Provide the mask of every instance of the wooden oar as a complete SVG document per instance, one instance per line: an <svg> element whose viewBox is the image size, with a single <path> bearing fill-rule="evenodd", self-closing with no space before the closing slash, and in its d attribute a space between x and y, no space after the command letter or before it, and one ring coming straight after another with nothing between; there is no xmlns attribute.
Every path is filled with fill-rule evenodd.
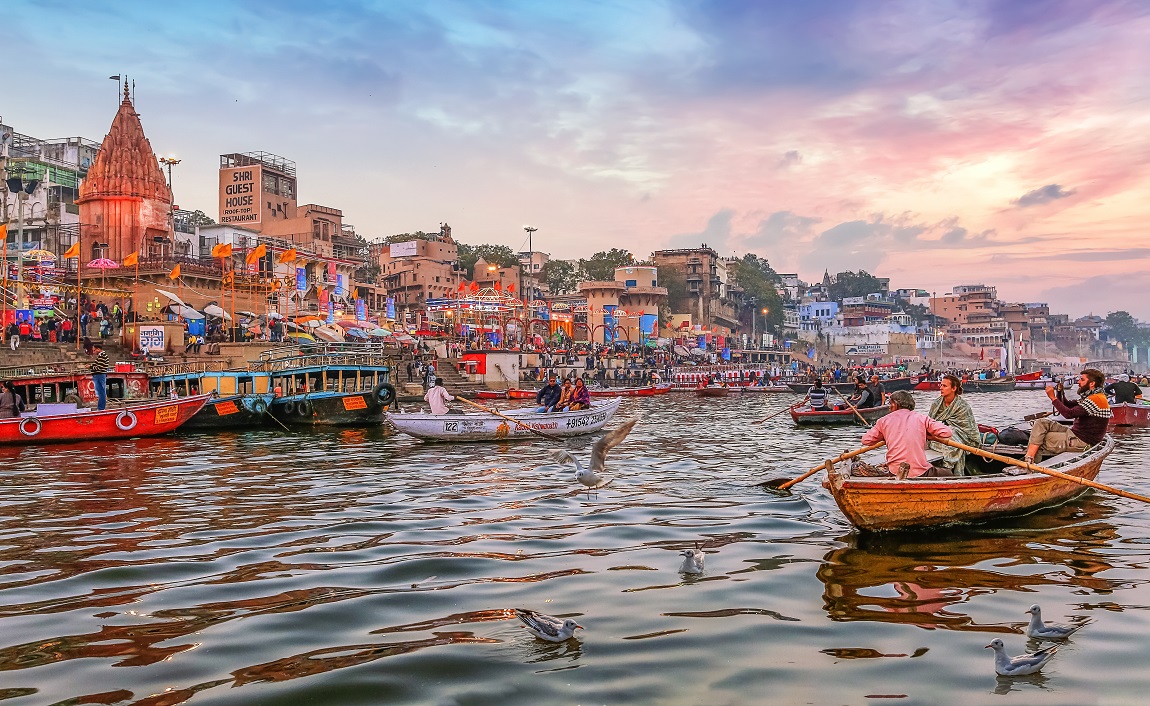
<svg viewBox="0 0 1150 706"><path fill-rule="evenodd" d="M802 401L801 401L788 407L785 407L760 420L754 422L754 424L761 424L777 416L783 412L790 410L805 403L809 396Z"/></svg>
<svg viewBox="0 0 1150 706"><path fill-rule="evenodd" d="M1111 493L1123 497L1150 503L1150 497L1123 490L1040 466L990 452L948 439L930 437L930 440L994 460L1035 472L1043 473L1047 475Z"/></svg>
<svg viewBox="0 0 1150 706"><path fill-rule="evenodd" d="M855 414L865 427L870 427L872 426L861 414L856 407L852 405L846 396L841 393L836 386L835 392L840 396L847 405Z"/></svg>
<svg viewBox="0 0 1150 706"><path fill-rule="evenodd" d="M883 440L873 445L868 446L849 452L845 452L837 457L829 460L809 470L796 478L790 479L774 479L762 482L758 485L781 491L787 490L794 485L804 480L830 465L853 458L862 454L882 447L885 443Z"/></svg>
<svg viewBox="0 0 1150 706"><path fill-rule="evenodd" d="M460 400L483 411L496 416L513 423L517 426L526 429L532 433L547 439L560 442L565 443L564 439L538 430L523 422L462 397L455 397L456 400Z"/></svg>

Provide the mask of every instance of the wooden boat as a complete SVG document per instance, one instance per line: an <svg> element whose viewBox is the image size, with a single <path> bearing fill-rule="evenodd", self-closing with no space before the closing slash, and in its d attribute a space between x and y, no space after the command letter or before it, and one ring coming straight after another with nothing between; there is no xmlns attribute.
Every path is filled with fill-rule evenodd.
<svg viewBox="0 0 1150 706"><path fill-rule="evenodd" d="M1022 475L991 474L950 478L918 478L899 480L892 478L851 477L848 463L835 466L825 484L846 517L855 527L865 530L895 530L989 521L999 518L1028 513L1038 509L1064 503L1088 489L1084 485L1038 473L1026 473ZM1061 454L1041 462L1044 467L1089 480L1096 478L1102 462L1115 446L1114 437L1107 436L1104 441L1083 452Z"/></svg>
<svg viewBox="0 0 1150 706"><path fill-rule="evenodd" d="M1016 380L1011 376L989 380L965 380L962 384L964 393L995 392L1013 391L1016 387Z"/></svg>
<svg viewBox="0 0 1150 706"><path fill-rule="evenodd" d="M591 397L641 396L642 397L659 395L671 392L672 385L668 383L658 385L643 387L623 387L619 388L601 387L589 387Z"/></svg>
<svg viewBox="0 0 1150 706"><path fill-rule="evenodd" d="M1025 373L1016 375L1016 380L1020 382L1037 381L1043 379L1045 375L1040 371L1035 371L1033 372Z"/></svg>
<svg viewBox="0 0 1150 706"><path fill-rule="evenodd" d="M697 397L726 397L730 395L733 389L729 387L714 386L716 387L699 387L695 390Z"/></svg>
<svg viewBox="0 0 1150 706"><path fill-rule="evenodd" d="M223 362L212 362L161 366L150 369L151 377L148 385L154 397L169 396L173 390L180 394L211 393L212 397L196 415L183 426L182 430L227 429L240 429L257 427L267 422L267 414L274 397L269 373L259 371L223 369Z"/></svg>
<svg viewBox="0 0 1150 706"><path fill-rule="evenodd" d="M382 424L383 412L396 398L396 389L389 383L390 371L388 355L377 345L344 343L313 346L309 355L300 355L300 351L274 352L248 369L269 373L273 392L279 391L271 403L269 411L281 424L300 426L366 426Z"/></svg>
<svg viewBox="0 0 1150 706"><path fill-rule="evenodd" d="M387 413L387 419L397 430L423 440L458 441L500 441L541 438L529 430L495 415L480 413L436 415L428 413ZM613 417L621 402L621 397L591 403L590 409L570 412L539 413L529 409L508 410L505 415L521 421L532 428L552 436L565 437L583 435L598 431Z"/></svg>
<svg viewBox="0 0 1150 706"><path fill-rule="evenodd" d="M920 380L919 376L904 376L902 377L880 380L881 385L887 393L899 390L913 390ZM830 391L836 390L844 394L849 394L855 390L856 382L848 381L849 382L830 383L824 382L823 387ZM791 382L786 385L793 392L805 395L813 383L807 382Z"/></svg>
<svg viewBox="0 0 1150 706"><path fill-rule="evenodd" d="M940 390L940 386L941 380L929 380L923 379L915 385L913 389L916 391L936 391Z"/></svg>
<svg viewBox="0 0 1150 706"><path fill-rule="evenodd" d="M175 430L193 417L209 399L209 395L200 394L175 400L159 400L119 406L101 411L82 409L71 403L42 403L33 411L23 413L22 417L0 420L0 444L17 445L102 441L159 435Z"/></svg>
<svg viewBox="0 0 1150 706"><path fill-rule="evenodd" d="M59 363L20 369L24 371L10 377L16 391L30 405L43 402L51 404L66 403L94 407L98 401L88 363ZM146 372L136 370L133 364L117 364L117 368L123 369L107 373L106 384L107 399L112 400L140 400L149 398L148 384L149 376Z"/></svg>
<svg viewBox="0 0 1150 706"><path fill-rule="evenodd" d="M1110 407L1112 416L1109 422L1110 426L1137 427L1150 427L1150 405L1144 404L1112 403Z"/></svg>
<svg viewBox="0 0 1150 706"><path fill-rule="evenodd" d="M1054 380L1047 377L1039 377L1041 378L1024 380L1016 378L1016 385L1015 389L1045 389L1046 386L1054 384Z"/></svg>
<svg viewBox="0 0 1150 706"><path fill-rule="evenodd" d="M508 399L509 395L507 390L477 390L475 394L476 398L481 399Z"/></svg>
<svg viewBox="0 0 1150 706"><path fill-rule="evenodd" d="M512 388L507 390L507 397L511 399L529 399L534 400L537 394L538 390Z"/></svg>
<svg viewBox="0 0 1150 706"><path fill-rule="evenodd" d="M826 411L814 411L808 406L799 407L793 406L790 410L791 417L796 424L803 425L846 425L859 424L858 416L850 409ZM878 407L859 409L858 411L868 423L872 424L880 418L891 412L890 404Z"/></svg>

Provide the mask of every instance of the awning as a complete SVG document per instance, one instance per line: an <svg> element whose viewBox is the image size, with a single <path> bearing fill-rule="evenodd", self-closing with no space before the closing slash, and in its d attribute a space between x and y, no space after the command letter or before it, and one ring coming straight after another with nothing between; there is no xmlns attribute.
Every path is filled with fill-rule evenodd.
<svg viewBox="0 0 1150 706"><path fill-rule="evenodd" d="M186 305L169 304L165 310L184 319L195 320L204 319L205 315L201 312L197 311Z"/></svg>
<svg viewBox="0 0 1150 706"><path fill-rule="evenodd" d="M225 319L230 321L232 318L228 313L219 306L215 304L210 304L204 307L204 313L213 317Z"/></svg>
<svg viewBox="0 0 1150 706"><path fill-rule="evenodd" d="M159 289L154 290L159 294L166 297L171 300L181 305L187 305L180 297L175 294L165 290Z"/></svg>

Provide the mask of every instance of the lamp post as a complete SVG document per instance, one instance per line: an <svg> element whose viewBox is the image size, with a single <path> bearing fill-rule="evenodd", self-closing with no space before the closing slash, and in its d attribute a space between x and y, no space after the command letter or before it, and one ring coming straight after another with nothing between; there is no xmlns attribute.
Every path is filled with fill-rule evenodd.
<svg viewBox="0 0 1150 706"><path fill-rule="evenodd" d="M161 157L157 160L162 164L167 166L169 191L170 193L170 232L174 234L174 212L176 208L174 201L174 191L172 177L172 167L180 163L181 160L170 155L167 157Z"/></svg>
<svg viewBox="0 0 1150 706"><path fill-rule="evenodd" d="M24 298L23 274L24 228L24 205L40 184L40 180L33 180L25 181L22 174L5 179L8 192L17 194L18 227L17 246L18 269L17 276L17 295L15 300L16 308L20 308Z"/></svg>

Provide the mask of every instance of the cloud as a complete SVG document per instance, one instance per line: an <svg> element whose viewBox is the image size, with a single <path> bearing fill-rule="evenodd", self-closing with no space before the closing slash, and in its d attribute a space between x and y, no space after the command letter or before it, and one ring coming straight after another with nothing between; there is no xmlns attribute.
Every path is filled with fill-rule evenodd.
<svg viewBox="0 0 1150 706"><path fill-rule="evenodd" d="M796 150L791 150L784 153L784 154L776 166L780 169L786 169L802 163L802 156L800 152Z"/></svg>
<svg viewBox="0 0 1150 706"><path fill-rule="evenodd" d="M704 244L714 249L721 255L729 254L728 249L728 243L732 230L732 222L736 212L732 209L724 208L712 215L704 229L700 232L678 234L671 237L667 247L671 249L697 247Z"/></svg>
<svg viewBox="0 0 1150 706"><path fill-rule="evenodd" d="M1075 190L1065 191L1060 184L1050 184L1038 189L1028 192L1014 202L1018 207L1023 208L1049 203L1061 199L1069 197L1075 194Z"/></svg>
<svg viewBox="0 0 1150 706"><path fill-rule="evenodd" d="M1041 292L1038 300L1050 303L1052 311L1069 313L1072 318L1091 313L1104 316L1109 312L1122 309L1142 320L1150 320L1150 300L1130 296L1132 292L1150 290L1150 273L1144 271L1118 276L1106 274L1083 279L1072 284L1047 289Z"/></svg>

